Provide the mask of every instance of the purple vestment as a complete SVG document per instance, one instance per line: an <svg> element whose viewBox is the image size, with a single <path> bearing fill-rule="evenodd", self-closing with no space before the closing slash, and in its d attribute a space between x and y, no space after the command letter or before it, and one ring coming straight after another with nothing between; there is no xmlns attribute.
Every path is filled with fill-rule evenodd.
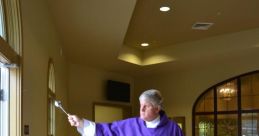
<svg viewBox="0 0 259 136"><path fill-rule="evenodd" d="M96 136L183 136L183 134L181 130L178 125L174 122L168 119L166 115L162 110L160 113L160 122L156 128L147 128L145 124L145 121L139 118L140 117L131 118L124 120L117 121L110 123L96 123Z"/></svg>

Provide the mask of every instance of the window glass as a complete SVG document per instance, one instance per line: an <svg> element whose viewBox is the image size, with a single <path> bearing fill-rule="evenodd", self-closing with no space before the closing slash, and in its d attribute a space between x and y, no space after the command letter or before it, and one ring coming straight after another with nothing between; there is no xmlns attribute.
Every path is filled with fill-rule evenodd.
<svg viewBox="0 0 259 136"><path fill-rule="evenodd" d="M53 98L49 97L48 102L48 109L49 107L48 112L49 110L48 115L48 132L49 136L54 136L55 134L55 109L54 102Z"/></svg>
<svg viewBox="0 0 259 136"><path fill-rule="evenodd" d="M2 0L0 0L0 36L4 38L5 38L5 29L4 25L5 27L4 20L4 15L3 10L4 12L3 8L3 4Z"/></svg>
<svg viewBox="0 0 259 136"><path fill-rule="evenodd" d="M54 68L53 64L50 64L49 73L49 77L48 86L51 91L51 92L55 93L55 79L54 72Z"/></svg>
<svg viewBox="0 0 259 136"><path fill-rule="evenodd" d="M195 119L196 119L195 126L196 134L194 135L199 136L214 136L214 116L212 115L197 115Z"/></svg>
<svg viewBox="0 0 259 136"><path fill-rule="evenodd" d="M0 87L1 85L0 92L0 136L9 136L8 130L9 126L9 103L10 105L9 98L9 72L8 68L3 67L3 65L1 65L0 68Z"/></svg>
<svg viewBox="0 0 259 136"><path fill-rule="evenodd" d="M48 80L48 135L51 136L55 136L55 96L56 98L55 93L55 81L54 66L51 60L50 61L49 65Z"/></svg>
<svg viewBox="0 0 259 136"><path fill-rule="evenodd" d="M236 112L237 108L237 85L236 80L232 81L231 81L217 87L217 105L218 105L217 107L218 111L228 111L235 110Z"/></svg>
<svg viewBox="0 0 259 136"><path fill-rule="evenodd" d="M259 115L259 71L255 71L247 74L241 75L236 77L231 80L227 80L220 84L210 87L214 89L206 90L196 101L194 107L194 111L193 136L207 136L211 135L224 136L259 136L259 118L258 113ZM215 121L216 126L211 127L214 121ZM216 90L216 96L213 95ZM211 109L215 106L214 111Z"/></svg>
<svg viewBox="0 0 259 136"><path fill-rule="evenodd" d="M255 109L259 109L259 74L255 74L253 75L249 75L241 78L241 85L242 105L242 109L247 110Z"/></svg>
<svg viewBox="0 0 259 136"><path fill-rule="evenodd" d="M208 93L204 94L200 100L201 101L198 101L196 108L196 112L213 112L214 110L214 95L213 90L210 90Z"/></svg>
<svg viewBox="0 0 259 136"><path fill-rule="evenodd" d="M237 136L238 134L238 121L237 114L224 114L222 115L218 115L217 123L218 129L218 136Z"/></svg>
<svg viewBox="0 0 259 136"><path fill-rule="evenodd" d="M258 136L259 134L259 129L258 131L259 124L258 126L259 120L259 118L258 113L245 113L247 114L242 114L242 135L245 136Z"/></svg>

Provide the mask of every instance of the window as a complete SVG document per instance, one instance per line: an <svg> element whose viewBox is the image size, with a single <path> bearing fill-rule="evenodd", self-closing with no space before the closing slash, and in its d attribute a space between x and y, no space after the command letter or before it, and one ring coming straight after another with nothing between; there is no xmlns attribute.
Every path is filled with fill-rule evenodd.
<svg viewBox="0 0 259 136"><path fill-rule="evenodd" d="M21 123L22 125L21 118L22 117L21 110L21 63L20 59L22 54L21 53L21 28L19 6L19 0L0 0L0 136L21 136ZM8 25L8 28L4 27Z"/></svg>
<svg viewBox="0 0 259 136"><path fill-rule="evenodd" d="M250 73L239 76L223 82L214 86L210 88L201 95L196 101L193 108L193 135L196 136L258 136L259 134L259 78L259 71L255 71Z"/></svg>
<svg viewBox="0 0 259 136"><path fill-rule="evenodd" d="M0 36L5 39L5 29L4 24L5 26L4 21L4 14L3 5L3 1L1 0L0 3Z"/></svg>
<svg viewBox="0 0 259 136"><path fill-rule="evenodd" d="M0 83L1 81L0 88L0 121L0 135L3 136L8 136L9 134L8 129L9 123L8 118L9 120L9 87L8 89L9 81L9 69L2 66L0 68Z"/></svg>
<svg viewBox="0 0 259 136"><path fill-rule="evenodd" d="M54 66L52 60L49 61L48 76L48 136L55 136L55 97L56 99L55 90L55 83Z"/></svg>

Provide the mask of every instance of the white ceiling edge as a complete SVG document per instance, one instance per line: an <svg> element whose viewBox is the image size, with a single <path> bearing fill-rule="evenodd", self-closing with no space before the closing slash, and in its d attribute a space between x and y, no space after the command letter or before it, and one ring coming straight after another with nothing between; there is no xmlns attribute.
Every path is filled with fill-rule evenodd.
<svg viewBox="0 0 259 136"><path fill-rule="evenodd" d="M118 59L123 61L138 65L142 66L140 65L142 65L142 58L143 54L142 51L136 49L128 46L122 45L122 46L119 52Z"/></svg>
<svg viewBox="0 0 259 136"><path fill-rule="evenodd" d="M173 45L162 48L155 49L143 51L139 51L131 47L127 46L122 47L119 54L118 59L131 63L142 66L151 65L161 63L176 61L186 60L211 56L219 57L223 54L231 53L245 49L252 48L259 48L259 28L256 29L248 30L235 33L227 34L222 35L208 38L201 40L190 42Z"/></svg>
<svg viewBox="0 0 259 136"><path fill-rule="evenodd" d="M155 64L168 62L174 60L176 59L174 59L169 57L163 54L156 54L146 59L143 59L143 53L145 52L135 49L135 48L123 45L118 56L118 59L123 61L127 62L141 66L151 65Z"/></svg>

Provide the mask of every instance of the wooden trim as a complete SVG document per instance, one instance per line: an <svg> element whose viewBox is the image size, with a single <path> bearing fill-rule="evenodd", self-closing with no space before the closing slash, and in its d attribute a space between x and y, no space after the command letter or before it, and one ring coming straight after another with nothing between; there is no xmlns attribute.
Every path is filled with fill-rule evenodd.
<svg viewBox="0 0 259 136"><path fill-rule="evenodd" d="M21 127L22 125L22 96L23 94L21 90L22 90L22 67L18 67L20 68L11 69L10 67L10 136L21 136L21 135L23 128Z"/></svg>
<svg viewBox="0 0 259 136"><path fill-rule="evenodd" d="M8 43L1 37L0 38L0 46L1 44L0 49L1 54L0 61L3 63L11 64L15 64L19 65L20 56L16 53Z"/></svg>

